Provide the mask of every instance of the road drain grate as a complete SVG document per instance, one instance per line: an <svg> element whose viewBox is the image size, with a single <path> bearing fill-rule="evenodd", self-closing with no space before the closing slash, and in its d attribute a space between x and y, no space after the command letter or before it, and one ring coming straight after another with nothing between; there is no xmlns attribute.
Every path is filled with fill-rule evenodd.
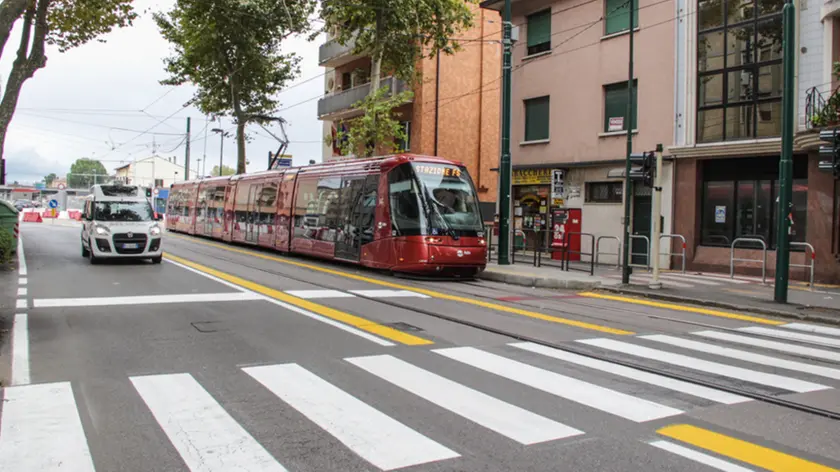
<svg viewBox="0 0 840 472"><path fill-rule="evenodd" d="M404 322L395 322L393 323L389 323L384 325L403 331L414 332L424 331L420 328Z"/></svg>

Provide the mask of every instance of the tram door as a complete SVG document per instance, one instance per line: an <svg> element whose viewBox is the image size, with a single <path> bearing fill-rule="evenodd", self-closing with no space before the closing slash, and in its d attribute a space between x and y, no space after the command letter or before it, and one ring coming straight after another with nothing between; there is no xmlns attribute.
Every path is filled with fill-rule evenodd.
<svg viewBox="0 0 840 472"><path fill-rule="evenodd" d="M248 202L246 222L246 233L245 238L246 242L256 243L258 241L259 233L259 212L258 199L260 195L260 191L262 186L258 184L255 184L250 186L248 194Z"/></svg>
<svg viewBox="0 0 840 472"><path fill-rule="evenodd" d="M204 209L203 213L204 217L204 223L203 234L208 235L212 235L213 223L216 210L215 208L211 208L212 203L215 196L215 188L213 187L202 189L203 195L203 201Z"/></svg>
<svg viewBox="0 0 840 472"><path fill-rule="evenodd" d="M359 261L362 246L373 240L373 225L375 217L375 211L378 179L377 175L365 177L347 177L343 179L341 189L340 212L343 218L339 224L335 250L335 258Z"/></svg>

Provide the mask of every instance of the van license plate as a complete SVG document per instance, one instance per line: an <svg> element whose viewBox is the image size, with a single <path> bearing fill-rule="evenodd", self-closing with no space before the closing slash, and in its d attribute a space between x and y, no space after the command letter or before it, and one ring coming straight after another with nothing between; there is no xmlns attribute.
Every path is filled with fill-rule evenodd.
<svg viewBox="0 0 840 472"><path fill-rule="evenodd" d="M136 249L138 248L138 244L136 243L127 243L123 244L123 246L124 249Z"/></svg>

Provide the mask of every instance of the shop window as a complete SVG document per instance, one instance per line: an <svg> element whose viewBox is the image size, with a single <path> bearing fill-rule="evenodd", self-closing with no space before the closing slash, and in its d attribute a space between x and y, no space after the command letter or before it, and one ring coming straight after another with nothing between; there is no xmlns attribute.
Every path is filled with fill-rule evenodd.
<svg viewBox="0 0 840 472"><path fill-rule="evenodd" d="M744 1L740 0L700 0L698 4L698 47L697 52L698 64L697 143L779 136L781 131L782 49L781 2L773 0Z"/></svg>
<svg viewBox="0 0 840 472"><path fill-rule="evenodd" d="M551 10L547 9L527 16L527 55L531 55L550 50L551 38Z"/></svg>
<svg viewBox="0 0 840 472"><path fill-rule="evenodd" d="M588 182L584 184L586 185L585 203L622 203L622 182Z"/></svg>
<svg viewBox="0 0 840 472"><path fill-rule="evenodd" d="M778 171L778 158L734 159L711 161L704 165L706 180L703 185L701 228L701 244L709 246L719 246L730 247L735 238L751 238L763 240L769 249L775 248L779 190ZM794 169L793 194L791 213L794 223L791 229L791 242L806 242L807 194L807 163L805 159L796 159ZM760 248L760 244L746 242L738 246Z"/></svg>
<svg viewBox="0 0 840 472"><path fill-rule="evenodd" d="M615 34L629 29L629 8L630 2L623 0L605 0L605 35ZM639 5L638 0L634 0L634 10L633 27L638 29Z"/></svg>
<svg viewBox="0 0 840 472"><path fill-rule="evenodd" d="M628 98L627 87L627 81L604 86L604 102L605 106L604 119L604 132L627 130L627 102ZM631 125L631 129L636 130L636 125L638 102L638 90L637 81L634 81L633 88L633 106L630 119ZM621 118L621 130L610 126L611 120L616 118Z"/></svg>
<svg viewBox="0 0 840 472"><path fill-rule="evenodd" d="M549 96L544 96L523 101L525 105L525 141L533 141L549 139L549 121L550 101Z"/></svg>

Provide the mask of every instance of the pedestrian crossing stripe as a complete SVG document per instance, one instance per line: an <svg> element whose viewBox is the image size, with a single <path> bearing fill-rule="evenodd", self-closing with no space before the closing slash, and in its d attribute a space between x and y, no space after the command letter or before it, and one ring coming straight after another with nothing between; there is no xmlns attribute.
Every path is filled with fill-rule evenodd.
<svg viewBox="0 0 840 472"><path fill-rule="evenodd" d="M391 470L458 458L464 453L454 444L445 444L389 415L296 363L241 368L258 384L358 456L380 470ZM234 469L282 472L288 470L189 373L168 374L133 376L128 378L166 437L191 471L222 472ZM6 387L0 417L0 463L12 470L70 470L94 472L94 466L70 382ZM408 394L518 444L525 446L583 436L586 431L498 398L389 354L344 358L347 368L383 381ZM684 411L477 348L457 347L433 350L431 355L490 373L496 377L637 423L678 416ZM581 367L722 404L734 404L751 401L745 397L534 343L510 343L511 353L536 354L550 362ZM784 376L691 357L611 339L583 339L579 343L748 382L794 391L814 391L829 387ZM834 372L813 370L816 366L671 336L637 336L640 342L664 344L709 355L815 375ZM658 441L650 445L707 465L739 472L738 466L674 442ZM685 434L686 428L663 429L662 436L728 456L710 447L709 432ZM758 339L759 346L794 353L798 345Z"/></svg>

